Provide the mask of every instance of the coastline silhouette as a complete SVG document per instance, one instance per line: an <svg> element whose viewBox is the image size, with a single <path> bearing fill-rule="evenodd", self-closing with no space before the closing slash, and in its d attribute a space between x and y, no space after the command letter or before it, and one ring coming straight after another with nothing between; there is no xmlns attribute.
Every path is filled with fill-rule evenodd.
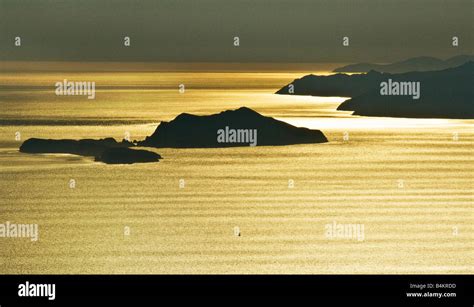
<svg viewBox="0 0 474 307"><path fill-rule="evenodd" d="M474 61L474 55L459 55L443 60L433 57L424 56L412 58L389 64L359 63L348 65L334 69L333 72L359 73L368 72L372 70L375 70L379 72L396 73L401 73L415 71L430 71L441 70L462 65L470 61Z"/></svg>
<svg viewBox="0 0 474 307"><path fill-rule="evenodd" d="M383 73L372 70L365 74L357 74L353 75L341 74L326 76L308 75L296 80L280 89L275 93L291 95L336 96L353 97L339 105L338 110L354 111L353 115L420 118L439 118L470 119L474 118L474 89L472 85L474 81L474 62L470 61L460 66L437 71L419 72L411 72L400 74ZM390 80L397 82L419 82L421 86L421 94L419 99L413 100L411 96L395 95L380 95L381 83Z"/></svg>

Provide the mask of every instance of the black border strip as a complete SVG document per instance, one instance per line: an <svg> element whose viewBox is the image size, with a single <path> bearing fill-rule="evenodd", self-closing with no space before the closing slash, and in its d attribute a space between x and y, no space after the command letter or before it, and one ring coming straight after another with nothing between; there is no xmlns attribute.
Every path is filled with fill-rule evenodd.
<svg viewBox="0 0 474 307"><path fill-rule="evenodd" d="M341 298L354 298L391 299L418 302L451 304L455 300L470 300L472 305L472 295L473 275L0 275L0 303L2 307L9 306L8 302L33 303L39 302L54 305L81 300L92 301L104 299L111 301L138 300L142 298L150 299L166 296L270 296L274 297L287 296L305 296L336 299ZM55 284L56 296L55 301L49 301L45 298L18 297L18 285L26 282L38 284ZM456 292L456 298L407 298L406 292ZM414 284L434 285L431 289L425 288L421 290L409 287ZM436 284L456 284L454 289L436 288Z"/></svg>

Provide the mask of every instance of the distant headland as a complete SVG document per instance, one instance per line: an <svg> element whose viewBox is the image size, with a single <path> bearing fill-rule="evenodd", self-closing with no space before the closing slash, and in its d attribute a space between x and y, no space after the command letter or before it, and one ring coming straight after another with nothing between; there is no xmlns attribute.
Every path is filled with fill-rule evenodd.
<svg viewBox="0 0 474 307"><path fill-rule="evenodd" d="M458 55L445 60L427 56L411 58L406 60L389 64L359 63L345 66L334 69L333 72L360 73L368 72L372 70L389 73L402 73L416 71L435 71L460 66L470 61L474 61L474 55Z"/></svg>
<svg viewBox="0 0 474 307"><path fill-rule="evenodd" d="M466 119L474 118L474 62L470 61L460 66L437 71L413 72L399 74L383 73L372 70L365 74L356 74L352 75L338 74L327 76L308 75L296 80L277 91L277 94L325 96L334 96L353 97L341 104L337 109L339 110L354 111L353 115L419 118L443 118Z"/></svg>

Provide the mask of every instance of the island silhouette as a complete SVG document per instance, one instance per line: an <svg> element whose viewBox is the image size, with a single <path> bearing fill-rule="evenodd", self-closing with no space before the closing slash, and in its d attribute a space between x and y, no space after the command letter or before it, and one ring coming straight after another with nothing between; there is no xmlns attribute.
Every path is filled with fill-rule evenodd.
<svg viewBox="0 0 474 307"><path fill-rule="evenodd" d="M153 134L142 141L137 143L141 146L149 147L192 148L208 148L227 147L248 146L250 145L236 142L219 142L217 138L217 131L227 128L238 130L256 130L258 138L256 146L275 146L312 143L323 143L328 141L322 132L318 130L313 130L306 128L299 128L273 118L264 116L249 108L244 107L234 110L229 110L216 114L201 116L183 113L170 122L161 122Z"/></svg>
<svg viewBox="0 0 474 307"><path fill-rule="evenodd" d="M108 138L96 140L90 139L75 140L65 139L61 140L33 138L27 140L20 146L19 151L23 153L39 154L50 153L63 153L95 157L95 161L111 164L130 164L135 163L158 162L162 157L157 153L141 149L132 149L132 147L177 148L213 148L226 147L249 146L249 143L232 141L231 137L219 140L219 132L229 132L241 133L245 135L250 131L255 133L255 146L276 146L313 143L323 143L328 141L322 131L296 127L270 117L266 117L247 107L242 107L236 110L229 110L216 114L201 116L184 113L180 114L170 122L161 122L153 134L142 141L130 142L125 140L118 142L112 138Z"/></svg>
<svg viewBox="0 0 474 307"><path fill-rule="evenodd" d="M88 139L77 140L63 139L59 140L32 138L27 140L20 146L19 151L25 153L63 153L95 157L95 161L100 161L109 164L125 164L151 162L158 162L161 156L151 151L130 149L134 144L125 140L118 142L112 138L107 138L98 140Z"/></svg>
<svg viewBox="0 0 474 307"><path fill-rule="evenodd" d="M474 118L474 71L474 62L470 61L460 66L437 71L417 72L411 72L399 74L383 73L372 70L365 74L356 74L352 75L338 74L326 76L308 75L296 80L277 91L276 94L326 96L340 96L352 98L343 102L337 109L339 110L354 111L353 115L419 118L439 118L470 119ZM402 95L381 95L381 85L389 80L396 82L418 82L421 90L419 99L414 100L412 96Z"/></svg>

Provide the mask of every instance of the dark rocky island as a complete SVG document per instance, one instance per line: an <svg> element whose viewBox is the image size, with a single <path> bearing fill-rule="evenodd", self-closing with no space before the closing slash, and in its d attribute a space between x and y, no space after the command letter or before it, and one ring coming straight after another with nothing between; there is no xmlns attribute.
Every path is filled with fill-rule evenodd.
<svg viewBox="0 0 474 307"><path fill-rule="evenodd" d="M394 73L401 73L415 71L435 71L460 66L470 61L474 61L474 56L470 55L460 55L444 60L432 57L417 57L394 63L388 64L358 63L345 66L334 69L333 72L350 72L354 73L356 72L361 73L373 70L381 72Z"/></svg>
<svg viewBox="0 0 474 307"><path fill-rule="evenodd" d="M150 151L144 150L133 150L129 148L123 147L119 147L115 148L109 148L105 150L99 155L95 156L95 160L103 162L109 164L130 164L137 163L158 162L161 157L159 154Z"/></svg>
<svg viewBox="0 0 474 307"><path fill-rule="evenodd" d="M378 88L379 84L384 80L383 74L375 71L371 71L366 74L358 74L350 75L344 74L324 75L320 76L311 74L295 80L291 83L283 87L275 93L277 94L296 95L329 96L353 97L364 93L373 88Z"/></svg>
<svg viewBox="0 0 474 307"><path fill-rule="evenodd" d="M266 117L248 108L243 107L236 110L226 111L217 114L205 116L199 116L183 113L170 122L161 122L153 134L137 144L126 141L118 142L112 138L107 138L98 140L88 139L77 140L65 139L59 140L32 138L25 141L20 147L20 152L27 153L63 153L94 157L98 161L109 164L126 164L152 162L157 162L162 158L159 154L145 150L130 149L135 146L150 147L193 148L208 148L246 146L279 145L284 145L328 142L322 131L295 127L284 122L276 120L270 117Z"/></svg>
<svg viewBox="0 0 474 307"><path fill-rule="evenodd" d="M339 74L328 76L317 76L311 75L298 79L291 83L294 87L294 94L299 95L330 96L340 96L353 97L341 104L337 110L354 111L353 115L398 117L427 118L474 118L474 66L474 62L468 62L460 66L439 71L419 72L411 72L400 74L381 73L376 71L371 71L366 74L359 74L353 75ZM389 80L400 83L411 82L418 82L420 87L420 97L414 100L412 95L381 95L381 84ZM289 94L290 84L279 90L277 94Z"/></svg>
<svg viewBox="0 0 474 307"><path fill-rule="evenodd" d="M32 138L25 141L20 147L20 152L27 153L65 153L78 155L95 157L95 160L110 164L128 163L158 162L161 156L153 152L142 150L129 149L135 145L126 141L118 142L112 138L108 138L97 140L90 139L76 140L65 139L61 140L45 139Z"/></svg>
<svg viewBox="0 0 474 307"><path fill-rule="evenodd" d="M170 122L161 122L154 133L138 144L141 146L150 147L193 148L213 148L220 147L253 146L287 145L309 143L319 143L328 142L322 131L295 127L284 122L276 120L270 117L266 117L246 107L242 107L236 110L229 110L216 114L204 116L200 116L183 113Z"/></svg>
<svg viewBox="0 0 474 307"><path fill-rule="evenodd" d="M343 102L337 109L339 110L354 111L353 115L396 117L419 118L443 118L470 119L474 118L474 62L468 62L462 66L434 72L417 72L388 76L385 78L400 82L407 81L411 82L415 81L420 83L420 95L418 99L414 99L409 95L381 95L380 87L375 89L370 89L365 93L352 98Z"/></svg>

